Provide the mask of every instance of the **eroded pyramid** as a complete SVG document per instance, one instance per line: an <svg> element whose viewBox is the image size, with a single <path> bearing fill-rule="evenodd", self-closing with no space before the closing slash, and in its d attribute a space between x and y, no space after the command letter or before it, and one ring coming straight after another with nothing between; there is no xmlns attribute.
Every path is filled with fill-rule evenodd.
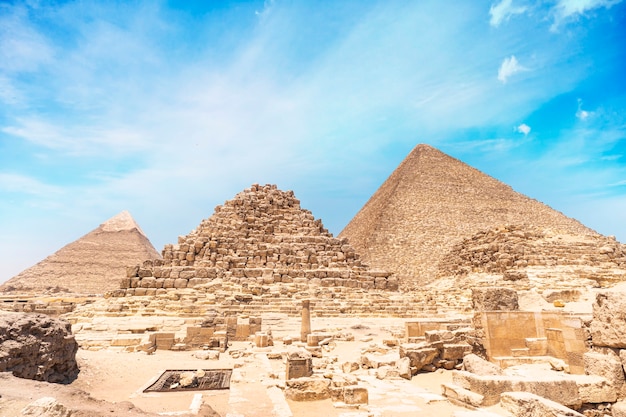
<svg viewBox="0 0 626 417"><path fill-rule="evenodd" d="M134 268L129 268L127 278L122 281L121 289L115 295L154 295L157 290L177 288L195 288L199 290L210 288L216 280L242 285L265 285L283 283L309 284L325 287L337 286L368 289L397 290L397 280L385 271L373 270L361 263L359 256L346 240L333 237L324 227L320 219L315 219L311 212L300 207L300 203L292 191L281 191L274 185L254 185L214 209L215 213L187 235L179 237L178 243L165 245L162 259L146 262Z"/></svg>
<svg viewBox="0 0 626 417"><path fill-rule="evenodd" d="M75 241L67 245L35 265L23 271L0 286L0 293L16 293L37 294L62 292L78 294L100 294L119 288L119 281L126 273L126 267L148 259L158 259L160 256L128 211L123 211L105 222L97 228Z"/></svg>
<svg viewBox="0 0 626 417"><path fill-rule="evenodd" d="M430 146L421 144L414 148L338 236L347 239L361 255L364 261L373 267L389 270L397 275L403 288L412 290L437 279L439 262L455 245L481 231L504 225L517 225L552 229L575 235L598 236L596 232L544 204L516 192L509 186Z"/></svg>

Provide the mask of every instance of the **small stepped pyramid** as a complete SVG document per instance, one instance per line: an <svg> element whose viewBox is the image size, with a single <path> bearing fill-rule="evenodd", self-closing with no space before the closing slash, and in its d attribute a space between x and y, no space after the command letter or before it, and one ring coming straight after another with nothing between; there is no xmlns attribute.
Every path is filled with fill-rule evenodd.
<svg viewBox="0 0 626 417"><path fill-rule="evenodd" d="M162 253L163 259L148 260L141 265L129 268L119 290L112 292L113 296L144 295L155 295L169 289L192 288L199 291L214 291L215 280L219 280L220 284L244 286L248 288L274 284L309 284L315 287L343 287L367 290L373 289L394 291L398 289L397 280L386 271L372 270L361 262L358 255L346 239L334 238L309 211L301 208L292 191L281 191L274 185L261 186L256 184L215 209L215 213L186 236L179 237L177 244L167 244Z"/></svg>

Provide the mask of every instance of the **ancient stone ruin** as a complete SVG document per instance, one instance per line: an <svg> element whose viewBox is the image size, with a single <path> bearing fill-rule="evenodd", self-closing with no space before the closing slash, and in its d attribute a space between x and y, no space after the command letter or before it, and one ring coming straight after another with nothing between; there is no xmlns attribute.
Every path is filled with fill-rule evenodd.
<svg viewBox="0 0 626 417"><path fill-rule="evenodd" d="M204 291L216 279L241 285L265 285L277 283L311 284L324 287L338 286L364 289L397 290L397 281L388 272L371 270L361 262L358 256L347 240L334 238L309 211L301 208L292 191L283 192L274 185L254 185L220 206L216 207L214 214L186 236L180 237L177 244L166 245L163 251L163 258L145 262L140 266L129 268L127 278L122 280L121 290L115 292L115 296L136 295L153 295L171 288L191 288Z"/></svg>
<svg viewBox="0 0 626 417"><path fill-rule="evenodd" d="M77 376L79 371L75 356L78 346L71 332L70 324L66 321L55 319L45 315L10 313L0 313L0 372L11 372L17 377L57 383L71 383Z"/></svg>
<svg viewBox="0 0 626 417"><path fill-rule="evenodd" d="M253 402L258 415L269 415L297 402L315 400L362 415L374 415L385 408L393 416L398 397L408 404L420 395L414 382L427 376L447 379L424 399L481 410L500 403L499 412L522 417L551 416L626 417L626 304L626 294L618 291L626 279L626 246L612 238L600 235L540 203L519 194L498 181L430 147L419 144L337 238L332 236L312 213L301 207L293 192L256 183L219 207L192 232L165 246L160 257L151 255L128 262L115 278L120 285L62 312L76 335L65 335L65 350L76 352L75 343L85 352L100 351L149 356L172 355L203 361L197 368L175 368L158 375L155 392L193 391L216 381L227 392L226 379L234 388L223 415L247 415L250 405L241 405L243 393L261 392L264 399ZM15 372L22 370L14 336L27 332L10 330L12 339L1 342L0 365ZM133 230L122 217L108 225L102 232ZM38 311L36 302L20 304L21 311ZM61 371L42 371L49 379L60 380ZM88 252L74 251L74 256L87 256ZM212 376L211 370L225 370Z"/></svg>

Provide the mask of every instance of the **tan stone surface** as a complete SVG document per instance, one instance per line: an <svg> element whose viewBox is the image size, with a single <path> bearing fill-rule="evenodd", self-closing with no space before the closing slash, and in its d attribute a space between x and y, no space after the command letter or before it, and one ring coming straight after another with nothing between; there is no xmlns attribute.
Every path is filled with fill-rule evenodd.
<svg viewBox="0 0 626 417"><path fill-rule="evenodd" d="M348 238L350 243L368 264L376 268L386 269L397 274L405 288L414 288L422 284L434 281L438 274L438 262L457 244L477 233L501 225L513 224L560 230L574 235L597 236L595 232L545 205L516 192L505 184L427 145L418 145L395 170L338 236Z"/></svg>
<svg viewBox="0 0 626 417"><path fill-rule="evenodd" d="M35 265L23 271L0 286L0 295L14 294L56 294L65 292L79 294L101 294L119 288L120 279L126 276L126 267L148 259L158 259L160 256L143 232L128 212L124 211L103 223L97 228L61 249Z"/></svg>

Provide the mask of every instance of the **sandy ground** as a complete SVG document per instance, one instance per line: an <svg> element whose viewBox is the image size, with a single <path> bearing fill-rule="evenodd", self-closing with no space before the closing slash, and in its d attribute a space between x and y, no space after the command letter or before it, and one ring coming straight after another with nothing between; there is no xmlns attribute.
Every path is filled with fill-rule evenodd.
<svg viewBox="0 0 626 417"><path fill-rule="evenodd" d="M250 342L233 342L226 353L222 353L219 360L204 360L194 357L194 352L157 351L151 355L108 350L94 351L79 350L77 357L81 371L77 380L66 386L17 379L6 374L0 374L0 417L19 416L24 406L38 398L51 395L72 409L74 403L85 404L92 400L94 407L107 411L107 415L124 416L139 415L132 405L148 413L164 415L198 415L199 404L206 403L222 417L257 416L346 417L375 416L379 417L404 416L471 417L494 417L509 415L497 406L482 410L469 410L452 404L441 396L441 384L451 379L451 373L443 370L419 374L411 380L378 380L372 370L359 370L354 373L360 384L368 388L369 404L358 408L338 407L329 400L298 402L285 400L279 385L284 384L285 364L282 359L268 359L267 353L284 351L283 336L298 337L300 322L296 318L273 324L271 330L276 342L273 348L255 348ZM313 330L339 330L351 332L356 337L352 342L337 341L332 349L314 362L333 358L337 364L359 360L361 349L373 344L379 344L404 323L391 319L334 319L313 319ZM230 390L144 393L144 389L166 370L233 369ZM234 358L230 352L245 352L243 357ZM351 328L356 324L360 324L359 329Z"/></svg>

